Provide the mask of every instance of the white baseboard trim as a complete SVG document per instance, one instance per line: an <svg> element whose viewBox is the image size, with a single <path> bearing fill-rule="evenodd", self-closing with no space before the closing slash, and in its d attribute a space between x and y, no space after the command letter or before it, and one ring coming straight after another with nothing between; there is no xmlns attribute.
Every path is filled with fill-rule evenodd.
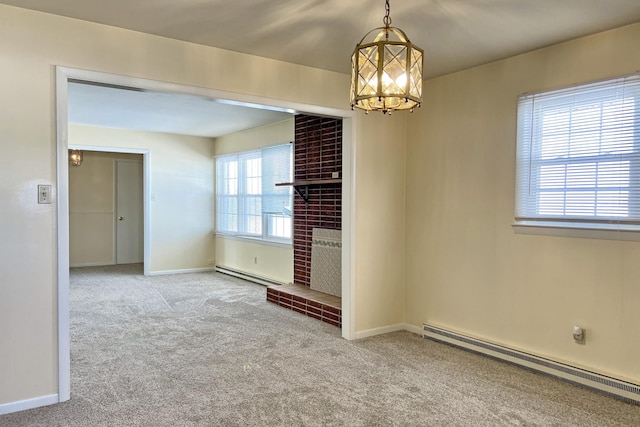
<svg viewBox="0 0 640 427"><path fill-rule="evenodd" d="M417 326L409 324L404 324L405 326L405 330L414 334L422 336L423 335L423 331L422 327Z"/></svg>
<svg viewBox="0 0 640 427"><path fill-rule="evenodd" d="M496 344L424 323L423 328L423 338L448 344L460 348L484 355L554 377L633 404L640 404L640 385L591 371L578 367L508 347Z"/></svg>
<svg viewBox="0 0 640 427"><path fill-rule="evenodd" d="M173 270L153 271L148 274L152 276L155 275L166 275L181 274L194 273L211 272L215 271L215 267L208 267L204 268L197 268L185 269Z"/></svg>
<svg viewBox="0 0 640 427"><path fill-rule="evenodd" d="M396 324L392 325L356 332L355 339L360 339L389 333L394 332L405 330L407 325L403 324Z"/></svg>
<svg viewBox="0 0 640 427"><path fill-rule="evenodd" d="M76 268L91 267L112 266L116 265L115 262L111 262L91 263L86 263L74 264L68 266L71 268Z"/></svg>
<svg viewBox="0 0 640 427"><path fill-rule="evenodd" d="M423 331L421 327L409 324L403 323L398 324L382 327L356 332L355 339L360 339L393 332L402 331L406 331L418 335L423 336Z"/></svg>
<svg viewBox="0 0 640 427"><path fill-rule="evenodd" d="M58 394L53 394L35 398L19 401L2 404L0 404L0 415L3 415L16 412L27 410L59 403L59 399Z"/></svg>

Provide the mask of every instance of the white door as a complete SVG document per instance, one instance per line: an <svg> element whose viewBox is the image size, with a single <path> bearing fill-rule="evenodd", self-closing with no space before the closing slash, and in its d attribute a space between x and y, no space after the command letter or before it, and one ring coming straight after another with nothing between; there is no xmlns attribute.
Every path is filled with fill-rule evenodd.
<svg viewBox="0 0 640 427"><path fill-rule="evenodd" d="M143 263L143 171L142 162L128 161L122 161L116 161L116 264Z"/></svg>

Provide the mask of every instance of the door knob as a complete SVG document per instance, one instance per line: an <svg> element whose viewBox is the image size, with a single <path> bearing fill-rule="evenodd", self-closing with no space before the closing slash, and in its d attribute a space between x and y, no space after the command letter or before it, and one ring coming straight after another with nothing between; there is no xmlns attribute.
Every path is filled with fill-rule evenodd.
<svg viewBox="0 0 640 427"><path fill-rule="evenodd" d="M117 220L121 221L125 218L122 216L121 216L117 218L119 219Z"/></svg>

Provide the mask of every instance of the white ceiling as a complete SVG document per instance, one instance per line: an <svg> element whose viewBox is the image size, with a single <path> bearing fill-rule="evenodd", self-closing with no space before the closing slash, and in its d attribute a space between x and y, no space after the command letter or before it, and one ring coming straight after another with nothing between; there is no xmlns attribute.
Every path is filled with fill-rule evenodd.
<svg viewBox="0 0 640 427"><path fill-rule="evenodd" d="M357 42L372 28L381 26L384 9L384 0L66 0L0 0L0 3L47 12L192 42L281 60L344 73L350 73L350 56ZM393 25L404 30L413 42L425 50L425 72L427 76L434 76L474 66L589 34L640 21L640 0L390 0Z"/></svg>
<svg viewBox="0 0 640 427"><path fill-rule="evenodd" d="M291 117L291 113L229 104L223 101L191 95L138 90L75 82L70 82L68 86L68 119L70 123L98 126L209 137L216 137L284 120Z"/></svg>
<svg viewBox="0 0 640 427"><path fill-rule="evenodd" d="M350 73L350 57L355 45L371 29L381 26L384 9L384 0L64 0L0 0L1 3L212 46L343 73ZM392 24L405 31L413 43L425 50L425 76L431 77L468 68L582 36L640 21L640 0L390 0ZM229 111L207 111L201 108L215 103L201 99L176 98L173 112L148 109L159 105L159 94L129 95L126 103L93 86L91 94L78 87L78 97L84 96L83 104L71 94L71 102L79 102L72 113L77 120L116 119L115 111L109 111L108 106L120 102L121 111L136 112L138 119L146 114L164 117L156 124L190 120L179 113L189 111L204 114L205 121L212 116L227 122ZM196 124L194 115L189 125L195 128L212 125L201 121ZM227 130L210 130L204 132L213 135ZM91 101L105 96L100 104ZM119 120L128 118L121 114Z"/></svg>

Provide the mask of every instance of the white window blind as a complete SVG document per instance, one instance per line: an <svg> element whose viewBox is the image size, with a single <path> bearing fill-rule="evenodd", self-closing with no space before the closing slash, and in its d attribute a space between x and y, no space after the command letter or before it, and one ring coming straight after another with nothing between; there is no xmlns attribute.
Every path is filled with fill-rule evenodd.
<svg viewBox="0 0 640 427"><path fill-rule="evenodd" d="M605 228L615 224L639 225L640 221L640 81L638 74L554 91L522 95L519 99L518 110L516 208L516 223L525 222L579 224L588 228Z"/></svg>
<svg viewBox="0 0 640 427"><path fill-rule="evenodd" d="M290 182L292 178L292 144L285 144L252 151L220 156L216 158L216 231L220 233L277 241L290 242L292 226L291 212L292 196L291 187L276 187L275 184L281 182Z"/></svg>
<svg viewBox="0 0 640 427"><path fill-rule="evenodd" d="M267 148L262 150L262 159L265 169L262 184L263 211L265 227L265 239L291 239L292 225L292 186L280 186L276 187L276 183L292 182L293 178L292 144L287 144Z"/></svg>

